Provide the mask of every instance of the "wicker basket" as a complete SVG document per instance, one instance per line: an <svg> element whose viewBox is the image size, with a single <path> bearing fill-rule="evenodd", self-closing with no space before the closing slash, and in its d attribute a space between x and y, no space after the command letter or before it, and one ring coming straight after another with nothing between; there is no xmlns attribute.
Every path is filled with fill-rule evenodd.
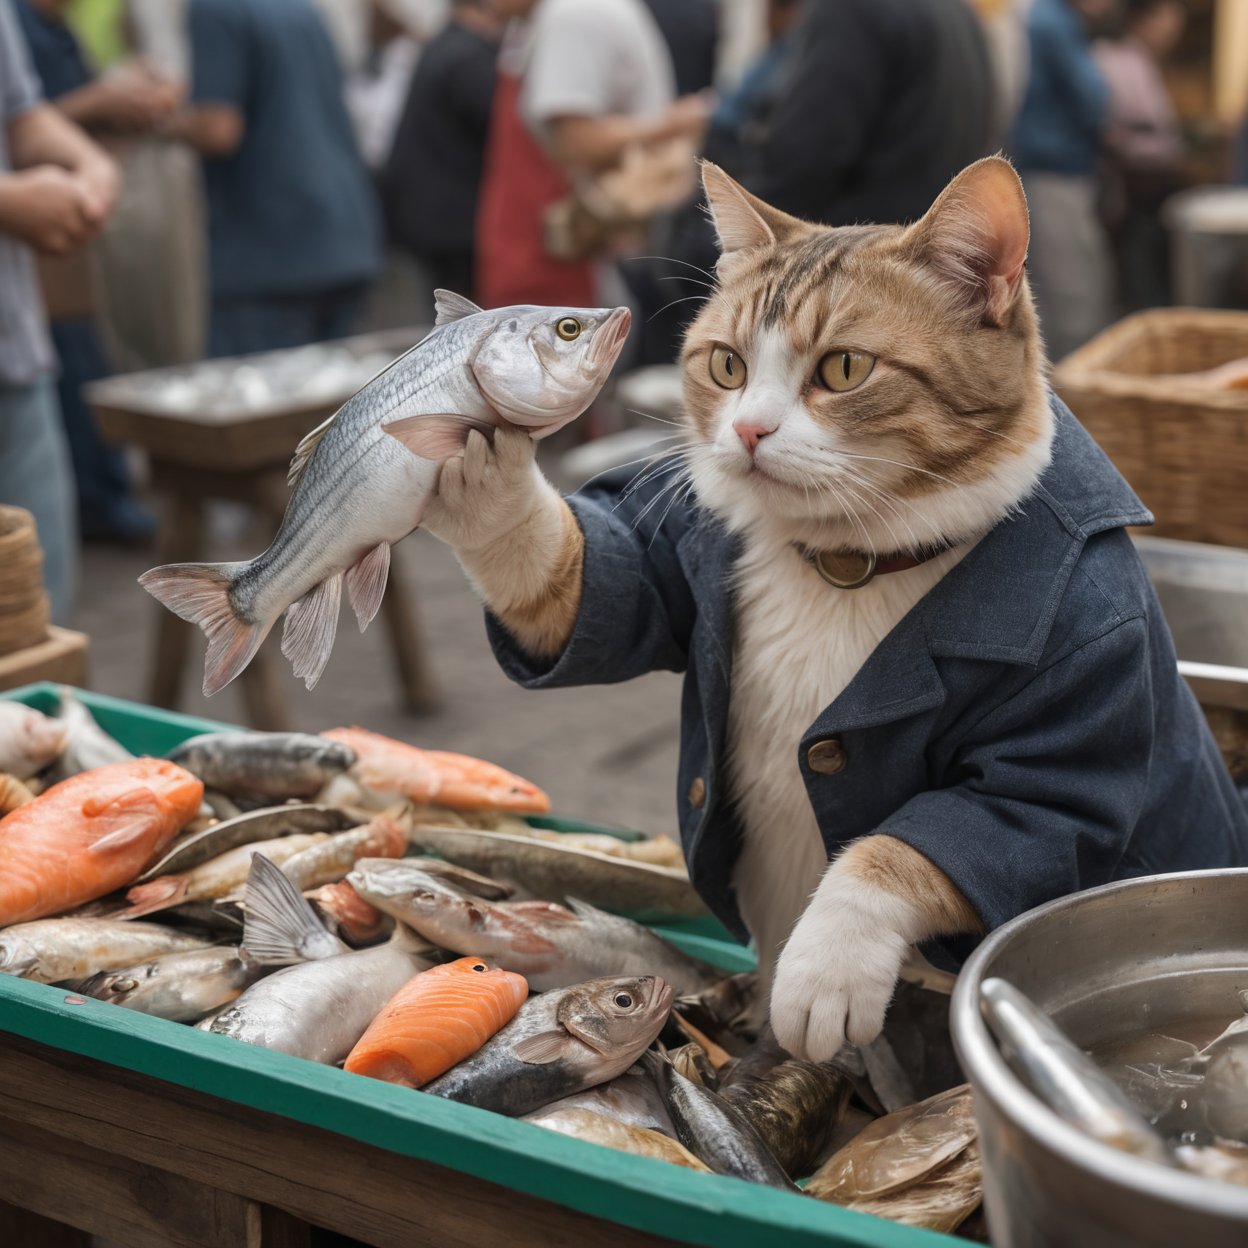
<svg viewBox="0 0 1248 1248"><path fill-rule="evenodd" d="M48 636L49 606L42 579L42 553L38 542L33 516L23 509L0 504L0 655L6 655L44 642Z"/></svg>
<svg viewBox="0 0 1248 1248"><path fill-rule="evenodd" d="M1054 388L1093 435L1157 519L1153 534L1221 545L1248 546L1248 391L1214 391L1177 380L1172 374L1201 371L1248 356L1248 312L1164 308L1126 318L1065 359L1054 373Z"/></svg>

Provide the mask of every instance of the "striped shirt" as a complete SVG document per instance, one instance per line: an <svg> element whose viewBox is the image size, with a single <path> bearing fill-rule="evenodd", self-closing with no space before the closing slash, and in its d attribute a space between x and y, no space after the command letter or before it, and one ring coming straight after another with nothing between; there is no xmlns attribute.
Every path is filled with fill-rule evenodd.
<svg viewBox="0 0 1248 1248"><path fill-rule="evenodd" d="M23 243L0 232L0 386L26 386L51 369L53 358L33 255ZM41 91L9 0L0 0L0 179L12 170L7 132L11 122L41 102Z"/></svg>

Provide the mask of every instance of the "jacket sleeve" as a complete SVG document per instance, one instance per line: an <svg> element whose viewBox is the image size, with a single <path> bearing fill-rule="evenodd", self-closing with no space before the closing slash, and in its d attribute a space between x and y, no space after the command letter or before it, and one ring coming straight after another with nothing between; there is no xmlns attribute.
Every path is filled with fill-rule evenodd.
<svg viewBox="0 0 1248 1248"><path fill-rule="evenodd" d="M563 653L551 662L527 655L498 619L487 611L487 631L499 664L511 679L529 688L554 687L622 682L654 670L684 671L695 614L693 597L677 554L677 544L691 524L691 509L672 500L679 492L680 465L672 461L648 472L650 484L628 492L631 471L618 472L598 486L586 488L567 499L585 537L582 598L573 633Z"/></svg>
<svg viewBox="0 0 1248 1248"><path fill-rule="evenodd" d="M916 795L875 830L909 843L941 868L958 885L989 931L1026 910L1057 897L1108 882L1124 854L1145 800L1154 741L1153 707L1146 620L1132 617L1059 659L976 725L958 751L953 784Z"/></svg>

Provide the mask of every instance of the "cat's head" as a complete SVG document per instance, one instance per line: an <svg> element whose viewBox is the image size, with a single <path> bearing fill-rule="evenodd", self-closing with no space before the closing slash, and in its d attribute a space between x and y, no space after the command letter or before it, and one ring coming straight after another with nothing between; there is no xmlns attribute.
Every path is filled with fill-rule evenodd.
<svg viewBox="0 0 1248 1248"><path fill-rule="evenodd" d="M737 531L755 528L785 541L892 553L969 537L985 532L1030 492L1048 462L1052 428L1044 381L1043 353L1024 270L1029 234L1027 205L1019 179L1006 160L990 157L962 171L923 218L913 225L829 228L798 221L753 197L714 165L704 165L704 185L721 246L716 287L687 333L682 357L690 471L700 499Z"/></svg>

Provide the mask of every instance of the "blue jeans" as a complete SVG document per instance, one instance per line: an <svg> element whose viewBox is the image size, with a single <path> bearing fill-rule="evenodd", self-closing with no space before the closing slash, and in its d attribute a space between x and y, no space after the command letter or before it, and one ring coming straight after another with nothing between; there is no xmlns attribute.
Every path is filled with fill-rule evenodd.
<svg viewBox="0 0 1248 1248"><path fill-rule="evenodd" d="M324 291L274 296L213 296L211 315L209 355L214 358L294 348L321 341L344 337L350 334L362 311L368 287L365 282Z"/></svg>
<svg viewBox="0 0 1248 1248"><path fill-rule="evenodd" d="M43 551L45 584L50 598L53 619L59 623L67 623L72 603L77 564L74 482L70 456L61 420L55 381L49 375L26 387L0 387L0 503L23 507L33 514Z"/></svg>

